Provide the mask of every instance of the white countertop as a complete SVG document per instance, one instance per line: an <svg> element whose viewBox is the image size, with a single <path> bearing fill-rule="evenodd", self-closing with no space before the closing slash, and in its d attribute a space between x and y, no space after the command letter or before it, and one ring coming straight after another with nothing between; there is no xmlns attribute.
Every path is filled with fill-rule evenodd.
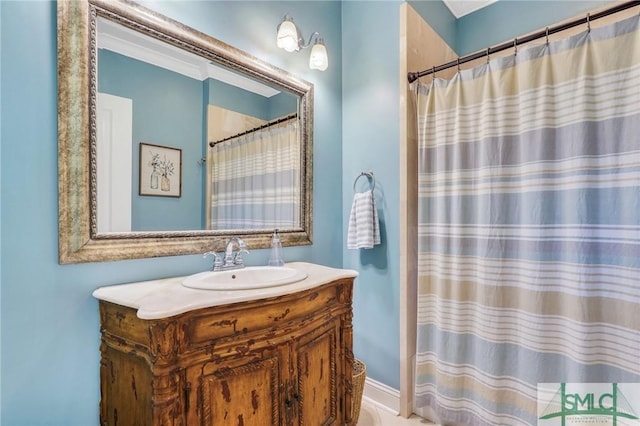
<svg viewBox="0 0 640 426"><path fill-rule="evenodd" d="M315 264L302 262L286 263L285 266L303 271L308 274L306 279L290 284L267 288L257 289L225 291L213 290L201 290L184 287L180 282L186 277L177 277L103 287L96 289L92 295L98 299L137 309L137 316L142 319L160 319L202 308L284 295L313 288L341 278L354 278L358 276L358 272L353 270L332 268Z"/></svg>

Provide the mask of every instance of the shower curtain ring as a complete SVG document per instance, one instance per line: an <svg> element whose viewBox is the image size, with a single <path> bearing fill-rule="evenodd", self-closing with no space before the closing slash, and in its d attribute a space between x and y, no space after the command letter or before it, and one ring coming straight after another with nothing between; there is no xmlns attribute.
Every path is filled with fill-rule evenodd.
<svg viewBox="0 0 640 426"><path fill-rule="evenodd" d="M437 67L433 66L432 73L432 83L436 82L435 81L436 68Z"/></svg>
<svg viewBox="0 0 640 426"><path fill-rule="evenodd" d="M518 51L517 44L517 38L518 37L514 38L514 55L517 55Z"/></svg>
<svg viewBox="0 0 640 426"><path fill-rule="evenodd" d="M457 60L457 72L460 73L460 57L458 57Z"/></svg>
<svg viewBox="0 0 640 426"><path fill-rule="evenodd" d="M490 47L487 47L486 51L487 63L487 65L490 61Z"/></svg>
<svg viewBox="0 0 640 426"><path fill-rule="evenodd" d="M546 27L546 31L545 35L546 39L546 43L548 46L549 42L549 27Z"/></svg>
<svg viewBox="0 0 640 426"><path fill-rule="evenodd" d="M590 17L590 13L587 13L586 17L586 21L588 29L588 32L592 31L591 30Z"/></svg>

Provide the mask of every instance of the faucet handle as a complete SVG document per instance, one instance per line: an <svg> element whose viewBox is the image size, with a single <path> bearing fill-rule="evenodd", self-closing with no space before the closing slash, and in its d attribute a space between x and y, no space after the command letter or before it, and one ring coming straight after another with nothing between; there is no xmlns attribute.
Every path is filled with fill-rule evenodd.
<svg viewBox="0 0 640 426"><path fill-rule="evenodd" d="M248 254L249 252L247 249L243 248L239 249L235 256L234 260L234 264L238 266L244 266L244 261L242 255L243 253ZM244 243L243 246L244 247Z"/></svg>
<svg viewBox="0 0 640 426"><path fill-rule="evenodd" d="M228 250L225 252L224 261L223 263L221 259L221 263L226 267L231 266L234 264L234 259L235 257L233 251Z"/></svg>
<svg viewBox="0 0 640 426"><path fill-rule="evenodd" d="M203 254L204 259L205 258L210 255L214 257L214 261L212 269L213 271L217 271L218 270L222 267L223 263L221 255L220 255L214 251L210 251Z"/></svg>

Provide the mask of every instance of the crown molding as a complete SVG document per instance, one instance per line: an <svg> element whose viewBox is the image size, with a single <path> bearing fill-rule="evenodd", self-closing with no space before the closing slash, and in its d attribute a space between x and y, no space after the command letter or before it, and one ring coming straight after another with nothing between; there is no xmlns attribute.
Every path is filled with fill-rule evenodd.
<svg viewBox="0 0 640 426"><path fill-rule="evenodd" d="M209 60L132 30L106 19L99 18L98 33L98 48L108 50L141 61L202 81L211 78L260 95L268 98L280 93L280 91L254 80L213 64Z"/></svg>

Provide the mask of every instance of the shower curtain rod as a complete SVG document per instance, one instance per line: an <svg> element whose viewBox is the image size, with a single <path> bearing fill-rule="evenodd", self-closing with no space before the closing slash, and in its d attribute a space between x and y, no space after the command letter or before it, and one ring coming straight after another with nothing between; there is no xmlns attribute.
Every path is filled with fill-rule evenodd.
<svg viewBox="0 0 640 426"><path fill-rule="evenodd" d="M297 113L293 113L288 115L268 122L253 128L231 136L215 141L209 142L209 146L213 147L218 144L226 141L258 131L281 123L292 119L297 118L298 114Z"/></svg>
<svg viewBox="0 0 640 426"><path fill-rule="evenodd" d="M640 0L635 0L622 3L597 13L592 14L587 14L586 17L574 20L570 22L552 27L548 27L544 30L519 38L516 37L512 42L507 42L493 47L489 47L484 50L473 53L459 58L453 61L434 67L431 69L418 72L408 72L408 83L412 83L416 80L424 76L437 73L437 72L463 64L510 48L516 48L518 45L527 43L568 29L577 26L584 24L590 25L590 21L602 18L636 6L640 6Z"/></svg>

